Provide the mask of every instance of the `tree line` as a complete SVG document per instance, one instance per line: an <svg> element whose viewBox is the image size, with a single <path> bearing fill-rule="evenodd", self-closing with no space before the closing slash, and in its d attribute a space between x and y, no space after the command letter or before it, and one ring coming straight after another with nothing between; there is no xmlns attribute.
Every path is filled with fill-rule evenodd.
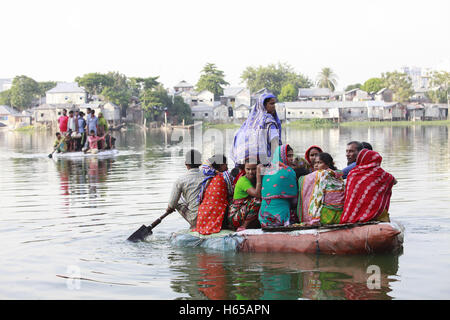
<svg viewBox="0 0 450 320"><path fill-rule="evenodd" d="M118 72L90 73L74 78L78 85L84 87L88 94L88 101L92 101L94 96L100 96L105 100L120 106L124 116L128 107L134 102L139 102L144 112L145 118L149 121L162 121L166 111L171 121L180 122L184 119L187 124L191 122L191 109L179 95L171 96L158 80L159 76L143 78L139 77L129 77ZM242 83L253 93L263 88L267 89L277 96L279 101L284 102L297 100L298 88L310 88L314 86L325 88L335 91L338 77L331 68L325 67L319 72L315 81L302 74L295 71L293 67L286 63L278 63L257 67L249 66L241 74ZM11 89L0 92L0 104L9 105L21 110L32 107L37 98L45 96L45 92L56 86L55 81L38 82L28 76L23 75L13 78ZM400 102L407 102L414 93L411 81L407 74L395 71L382 73L380 77L370 78L362 84L358 83L347 86L345 91L358 88L370 93L386 88L392 90L394 100ZM230 85L225 79L225 73L213 63L207 63L201 71L200 77L194 89L199 92L205 90L212 92L216 101L223 95L225 86ZM445 103L450 92L449 84L450 74L445 71L433 71L430 75L430 88L426 95L433 103Z"/></svg>

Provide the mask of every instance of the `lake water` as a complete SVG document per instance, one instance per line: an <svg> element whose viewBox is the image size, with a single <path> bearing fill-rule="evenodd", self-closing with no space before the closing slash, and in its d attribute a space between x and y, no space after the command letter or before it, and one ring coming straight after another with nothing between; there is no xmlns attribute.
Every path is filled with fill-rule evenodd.
<svg viewBox="0 0 450 320"><path fill-rule="evenodd" d="M301 155L309 145L316 144L333 155L339 169L346 165L345 146L349 140L369 141L383 157L383 168L395 176L399 183L394 188L391 203L391 218L406 227L403 253L399 254L360 256L324 256L293 254L276 254L224 253L171 247L168 240L172 232L189 227L178 213L171 214L157 227L148 242L130 243L125 239L142 224L149 224L164 213L173 181L186 171L180 146L170 141L179 139L158 132L129 131L115 134L120 154L113 159L51 160L47 156L54 140L54 132L22 133L0 130L0 299L450 299L450 291L450 147L450 131L448 126L425 126L371 128L287 129L282 136ZM371 274L369 265L381 268L381 284L379 288L368 288L367 281ZM218 142L228 150L234 130L228 130L224 141ZM205 156L212 150L206 134L203 143ZM219 132L212 130L209 136Z"/></svg>

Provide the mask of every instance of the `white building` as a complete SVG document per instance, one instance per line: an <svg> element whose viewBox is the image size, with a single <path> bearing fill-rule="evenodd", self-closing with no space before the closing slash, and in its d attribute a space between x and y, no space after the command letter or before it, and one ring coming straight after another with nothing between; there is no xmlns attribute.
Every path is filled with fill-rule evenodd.
<svg viewBox="0 0 450 320"><path fill-rule="evenodd" d="M356 88L345 92L345 100L348 101L364 101L371 100L371 98L367 92L358 88Z"/></svg>
<svg viewBox="0 0 450 320"><path fill-rule="evenodd" d="M298 97L299 100L309 100L313 101L320 100L328 100L332 95L332 91L328 88L299 88Z"/></svg>
<svg viewBox="0 0 450 320"><path fill-rule="evenodd" d="M214 105L214 94L211 92L207 90L204 90L198 93L193 93L192 98L192 103L197 104L206 104L212 106Z"/></svg>
<svg viewBox="0 0 450 320"><path fill-rule="evenodd" d="M251 109L250 105L242 104L234 108L233 113L233 118L237 120L243 120L247 119L250 113Z"/></svg>
<svg viewBox="0 0 450 320"><path fill-rule="evenodd" d="M214 106L203 104L198 104L200 105L192 106L191 108L192 116L193 120L200 120L204 121L211 122L214 120Z"/></svg>
<svg viewBox="0 0 450 320"><path fill-rule="evenodd" d="M291 102L277 103L276 108L280 120L298 120L319 118L320 119L326 119L334 121L354 121L377 120L401 120L406 118L406 110L404 106L396 102L392 102L388 103L383 101L298 101L296 102Z"/></svg>
<svg viewBox="0 0 450 320"><path fill-rule="evenodd" d="M250 90L244 87L227 87L229 88L224 88L224 93L221 97L221 102L226 105L234 107L242 105L250 105L251 103L251 97Z"/></svg>
<svg viewBox="0 0 450 320"><path fill-rule="evenodd" d="M0 79L0 92L11 89L12 85L12 80L14 79Z"/></svg>
<svg viewBox="0 0 450 320"><path fill-rule="evenodd" d="M183 80L178 83L178 84L174 86L174 89L176 93L186 91L193 91L194 87L194 86L187 82Z"/></svg>
<svg viewBox="0 0 450 320"><path fill-rule="evenodd" d="M87 103L87 93L83 87L79 87L77 83L59 82L55 87L51 89L46 92L46 103L50 105L57 104L68 104L79 105Z"/></svg>

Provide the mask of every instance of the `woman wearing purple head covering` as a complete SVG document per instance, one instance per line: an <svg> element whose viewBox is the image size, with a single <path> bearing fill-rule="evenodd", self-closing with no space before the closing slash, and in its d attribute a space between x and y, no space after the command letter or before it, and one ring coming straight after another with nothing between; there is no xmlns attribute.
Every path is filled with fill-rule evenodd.
<svg viewBox="0 0 450 320"><path fill-rule="evenodd" d="M267 93L261 95L257 102L253 107L248 118L243 124L240 129L236 132L231 152L231 157L235 164L243 164L246 159L258 160L264 164L269 163L272 155L277 146L282 144L281 139L281 123L275 109L276 98L272 93Z"/></svg>

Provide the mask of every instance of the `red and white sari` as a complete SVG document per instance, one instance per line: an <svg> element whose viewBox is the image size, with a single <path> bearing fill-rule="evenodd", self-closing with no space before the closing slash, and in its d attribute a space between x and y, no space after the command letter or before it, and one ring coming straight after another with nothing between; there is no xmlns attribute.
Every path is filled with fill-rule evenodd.
<svg viewBox="0 0 450 320"><path fill-rule="evenodd" d="M359 152L356 163L356 167L349 172L347 179L344 207L340 223L346 223L367 222L381 215L384 211L388 211L389 207L393 184L395 180L393 176L385 171L380 167L382 159L379 153L368 149L364 149Z"/></svg>

